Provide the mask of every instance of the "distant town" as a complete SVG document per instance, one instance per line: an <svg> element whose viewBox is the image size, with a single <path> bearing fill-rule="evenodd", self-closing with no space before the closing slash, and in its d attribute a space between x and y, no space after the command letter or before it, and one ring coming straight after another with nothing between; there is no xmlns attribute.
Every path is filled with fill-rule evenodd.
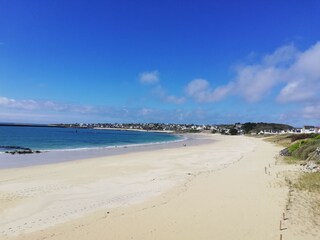
<svg viewBox="0 0 320 240"><path fill-rule="evenodd" d="M167 132L176 132L180 133L193 132L208 132L226 134L232 135L245 134L253 134L251 135L259 134L263 135L272 134L293 134L320 133L320 127L310 126L305 126L302 128L295 128L289 125L272 123L253 123L250 122L246 123L224 124L216 125L178 124L150 123L106 123L88 124L84 123L66 124L57 124L56 126L72 128L86 128L105 129L128 130L154 131Z"/></svg>
<svg viewBox="0 0 320 240"><path fill-rule="evenodd" d="M4 123L0 123L0 126L21 126L44 127L78 128L97 129L125 130L148 131L180 133L191 133L204 132L217 133L229 135L240 135L244 134L259 135L284 134L309 134L311 133L320 134L320 126L305 126L301 128L292 127L291 125L272 123L262 123L264 122L256 123L252 122L240 123L241 122L233 124L222 124L214 125L206 124L202 125L196 124L176 124L154 123L73 123L47 124L24 124Z"/></svg>

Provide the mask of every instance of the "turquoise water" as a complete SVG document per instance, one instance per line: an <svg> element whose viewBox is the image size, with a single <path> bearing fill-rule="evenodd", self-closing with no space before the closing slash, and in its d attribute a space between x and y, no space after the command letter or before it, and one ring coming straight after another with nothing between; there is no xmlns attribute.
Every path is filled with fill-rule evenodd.
<svg viewBox="0 0 320 240"><path fill-rule="evenodd" d="M6 126L0 126L0 152L3 152L7 150L12 150L12 147L21 148L30 148L33 150L63 150L70 149L93 148L127 145L146 144L160 142L174 141L181 138L172 134L148 132L130 131L105 130L87 129L60 128L46 127L28 127Z"/></svg>

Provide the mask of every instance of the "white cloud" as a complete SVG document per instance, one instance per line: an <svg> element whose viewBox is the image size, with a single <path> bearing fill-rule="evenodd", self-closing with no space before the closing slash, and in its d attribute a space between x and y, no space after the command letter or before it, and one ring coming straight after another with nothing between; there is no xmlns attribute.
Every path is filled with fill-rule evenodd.
<svg viewBox="0 0 320 240"><path fill-rule="evenodd" d="M209 88L209 83L207 80L203 79L195 79L188 83L188 84L186 88L186 92L189 96L193 97L199 101L200 101L203 99L203 95L205 95Z"/></svg>
<svg viewBox="0 0 320 240"><path fill-rule="evenodd" d="M166 97L165 95L165 101L170 103L179 104L183 104L185 102L185 98L183 97L179 97L171 95L167 95Z"/></svg>
<svg viewBox="0 0 320 240"><path fill-rule="evenodd" d="M192 97L198 102L212 102L220 100L225 97L225 95L229 93L230 89L234 88L233 87L233 83L231 83L225 86L217 87L217 88L213 90L210 86L209 82L207 80L203 79L195 79L188 83L188 84L185 89L186 94L190 97Z"/></svg>
<svg viewBox="0 0 320 240"><path fill-rule="evenodd" d="M292 44L278 48L271 54L266 55L258 62L254 64L249 64L239 65L236 69L236 75L234 80L222 86L212 89L208 81L203 79L197 79L193 80L187 85L186 90L187 95L194 98L197 102L214 102L220 100L229 95L238 95L250 102L256 102L262 99L265 95L269 93L277 86L283 85L278 94L277 100L282 103L289 102L304 102L320 100L320 41L303 52L298 51Z"/></svg>
<svg viewBox="0 0 320 240"><path fill-rule="evenodd" d="M0 105L8 105L14 103L15 100L14 99L10 99L5 97L0 97Z"/></svg>
<svg viewBox="0 0 320 240"><path fill-rule="evenodd" d="M40 108L40 104L37 102L33 100L18 100L12 99L5 97L1 97L0 95L0 106L2 106L12 108L18 108L28 110L32 110Z"/></svg>
<svg viewBox="0 0 320 240"><path fill-rule="evenodd" d="M159 82L159 72L157 71L153 71L151 72L143 72L139 74L139 79L140 83L145 84L154 84L158 82Z"/></svg>
<svg viewBox="0 0 320 240"><path fill-rule="evenodd" d="M268 54L264 57L262 61L263 65L268 66L285 66L291 63L298 57L299 53L292 43L291 44L279 48L274 51L274 53L270 54Z"/></svg>
<svg viewBox="0 0 320 240"><path fill-rule="evenodd" d="M309 101L320 100L320 41L313 46L304 52L300 53L298 58L287 70L284 74L285 75L284 79L286 82L285 86L280 92L278 99L280 102Z"/></svg>
<svg viewBox="0 0 320 240"><path fill-rule="evenodd" d="M159 73L158 71L154 71L152 72L144 72L139 75L139 79L140 83L145 84L155 84L157 85L153 88L153 89L151 93L158 98L163 102L177 104L181 104L185 102L185 98L183 97L178 97L173 95L169 95L167 92L160 84L156 84L156 83L158 83L160 81L159 77Z"/></svg>
<svg viewBox="0 0 320 240"><path fill-rule="evenodd" d="M178 104L182 104L184 103L186 99L183 97L179 97L172 95L167 94L166 90L160 85L158 85L153 89L152 94L156 96L162 100L164 102Z"/></svg>
<svg viewBox="0 0 320 240"><path fill-rule="evenodd" d="M242 96L249 101L258 101L267 93L277 85L284 84L277 98L280 102L300 102L313 100L319 96L320 84L320 41L303 52L298 51L293 45L284 46L276 50L273 54L265 56L260 63L253 65L247 65L240 67L237 71L237 76L235 82L238 91L234 93Z"/></svg>
<svg viewBox="0 0 320 240"><path fill-rule="evenodd" d="M12 109L30 111L51 111L64 112L85 113L90 113L97 112L97 109L95 107L91 106L68 104L58 103L51 101L41 101L29 99L28 100L24 100L14 99L2 96L0 96L0 107L2 107L8 109Z"/></svg>
<svg viewBox="0 0 320 240"><path fill-rule="evenodd" d="M271 54L266 55L262 58L260 62L254 64L240 65L236 68L236 76L234 81L232 82L233 88L229 88L229 92L225 95L230 94L242 96L244 98L249 102L255 102L260 100L268 93L277 85L282 82L285 82L288 76L286 76L288 71L291 66L296 60L299 55L299 53L296 48L292 45L287 45L289 46L284 46L277 49Z"/></svg>
<svg viewBox="0 0 320 240"><path fill-rule="evenodd" d="M232 83L234 87L228 92L235 95L240 95L250 102L255 102L261 100L265 94L278 84L281 79L281 73L276 69L272 66L268 67L256 65L250 66L244 66L238 67L236 81Z"/></svg>

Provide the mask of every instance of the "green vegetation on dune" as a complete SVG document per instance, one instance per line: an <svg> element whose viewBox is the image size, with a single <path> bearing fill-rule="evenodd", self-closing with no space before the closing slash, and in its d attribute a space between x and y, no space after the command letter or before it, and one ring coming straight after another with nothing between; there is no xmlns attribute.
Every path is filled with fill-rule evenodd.
<svg viewBox="0 0 320 240"><path fill-rule="evenodd" d="M320 163L320 156L317 151L317 149L320 149L320 135L318 134L301 134L299 135L291 135L284 137L286 138L276 137L272 138L272 142L283 141L283 139L290 139L291 143L287 148L282 151L289 153L284 155L286 156L291 156L296 158L300 160L313 160Z"/></svg>
<svg viewBox="0 0 320 240"><path fill-rule="evenodd" d="M284 156L283 160L288 163L297 163L300 161L302 162L308 160L314 161L316 164L320 164L320 155L317 151L317 149L320 149L320 134L293 134L289 135L278 135L270 137L265 140L275 143L282 146L287 148L281 150L280 155Z"/></svg>
<svg viewBox="0 0 320 240"><path fill-rule="evenodd" d="M303 145L303 141L298 141L300 142L297 142L289 146L288 149L289 153L291 153L291 154L298 149L301 145L302 143Z"/></svg>
<svg viewBox="0 0 320 240"><path fill-rule="evenodd" d="M287 138L291 140L291 142L294 142L298 140L309 139L320 139L320 134L312 133L310 134L301 134L287 135Z"/></svg>
<svg viewBox="0 0 320 240"><path fill-rule="evenodd" d="M266 138L265 141L271 142L275 144L279 145L283 147L288 147L290 146L292 142L289 137L290 136L292 135L284 134L282 135L273 135L269 137Z"/></svg>
<svg viewBox="0 0 320 240"><path fill-rule="evenodd" d="M292 148L293 145L296 149L291 152L293 156L302 160L307 160L310 156L310 158L314 157L311 155L315 155L315 159L310 159L313 160L319 160L316 155L315 152L317 148L320 148L320 139L316 138L310 138L312 139L304 140L303 140L299 143L295 143L288 148ZM297 144L298 146L298 147L296 146Z"/></svg>

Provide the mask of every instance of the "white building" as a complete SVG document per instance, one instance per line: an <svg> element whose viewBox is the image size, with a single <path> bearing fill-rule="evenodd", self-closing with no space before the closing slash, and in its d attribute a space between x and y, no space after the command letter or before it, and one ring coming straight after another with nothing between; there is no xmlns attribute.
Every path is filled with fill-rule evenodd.
<svg viewBox="0 0 320 240"><path fill-rule="evenodd" d="M301 129L301 133L307 133L305 134L312 133L316 133L316 128L313 126L305 126Z"/></svg>

